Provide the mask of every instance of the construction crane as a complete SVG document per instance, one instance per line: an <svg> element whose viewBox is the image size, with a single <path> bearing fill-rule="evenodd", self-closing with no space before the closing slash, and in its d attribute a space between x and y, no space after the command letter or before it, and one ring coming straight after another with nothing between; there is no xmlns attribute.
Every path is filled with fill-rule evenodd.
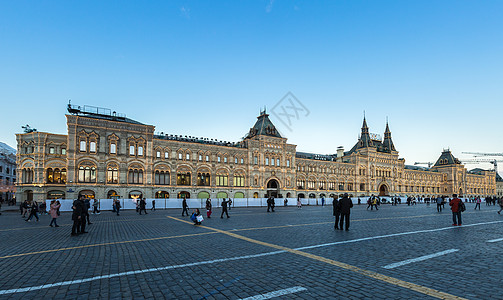
<svg viewBox="0 0 503 300"><path fill-rule="evenodd" d="M503 162L503 160L493 159L467 159L465 160L461 160L462 163L467 164L487 163L489 163L493 164L495 172L497 173L498 172L497 169L498 162Z"/></svg>
<svg viewBox="0 0 503 300"><path fill-rule="evenodd" d="M415 162L414 165L428 165L428 169L429 168L435 163L431 162Z"/></svg>
<svg viewBox="0 0 503 300"><path fill-rule="evenodd" d="M474 152L461 152L464 154L470 154L474 156L474 157L478 157L493 156L503 156L503 153L490 153Z"/></svg>

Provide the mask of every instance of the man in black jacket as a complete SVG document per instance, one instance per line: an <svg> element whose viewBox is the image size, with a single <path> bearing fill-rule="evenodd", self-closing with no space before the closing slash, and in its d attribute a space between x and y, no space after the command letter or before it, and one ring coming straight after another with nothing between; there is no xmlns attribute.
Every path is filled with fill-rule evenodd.
<svg viewBox="0 0 503 300"><path fill-rule="evenodd" d="M73 208L72 217L73 223L71 235L74 236L80 234L82 231L81 226L81 222L83 222L84 224L84 228L85 230L85 222L86 220L82 218L84 209L84 203L80 198L76 200L73 203L72 210ZM85 214L84 217L85 219Z"/></svg>
<svg viewBox="0 0 503 300"><path fill-rule="evenodd" d="M228 210L227 209L228 203L224 197L223 200L221 204L222 210L221 214L221 218L223 218L224 213L226 214L227 218L230 218L228 214Z"/></svg>
<svg viewBox="0 0 503 300"><path fill-rule="evenodd" d="M344 219L346 223L345 230L347 231L349 230L350 220L350 210L353 206L352 200L349 197L347 193L345 193L343 197L340 201L339 203L340 207L340 214L341 214L339 227L341 231L343 229L344 221Z"/></svg>
<svg viewBox="0 0 503 300"><path fill-rule="evenodd" d="M335 216L335 223L334 228L335 230L339 229L339 225L340 211L340 206L339 201L337 198L337 196L334 196L333 201L333 216Z"/></svg>
<svg viewBox="0 0 503 300"><path fill-rule="evenodd" d="M185 197L184 196L182 203L182 217L184 216L184 212L185 214L186 212L187 216L189 215L187 202Z"/></svg>

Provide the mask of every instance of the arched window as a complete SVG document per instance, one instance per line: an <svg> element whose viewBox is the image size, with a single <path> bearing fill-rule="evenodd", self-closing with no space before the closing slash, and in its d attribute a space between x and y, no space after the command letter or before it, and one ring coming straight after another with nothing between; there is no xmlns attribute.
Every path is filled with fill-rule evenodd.
<svg viewBox="0 0 503 300"><path fill-rule="evenodd" d="M33 170L29 168L24 168L22 171L22 179L23 183L33 183Z"/></svg>
<svg viewBox="0 0 503 300"><path fill-rule="evenodd" d="M88 164L84 164L79 166L78 173L78 181L84 183L95 183L96 181L96 168L94 165Z"/></svg>
<svg viewBox="0 0 503 300"><path fill-rule="evenodd" d="M62 184L66 183L66 169L61 169L57 168L53 169L52 168L48 168L46 172L46 177L47 183L51 183Z"/></svg>
<svg viewBox="0 0 503 300"><path fill-rule="evenodd" d="M178 172L177 175L177 185L190 185L191 183L191 176L190 172Z"/></svg>
<svg viewBox="0 0 503 300"><path fill-rule="evenodd" d="M156 170L154 176L154 181L156 185L169 185L170 183L170 175L168 171L164 171Z"/></svg>
<svg viewBox="0 0 503 300"><path fill-rule="evenodd" d="M199 172L197 175L197 185L200 186L209 186L210 184L210 174L208 173L203 172Z"/></svg>
<svg viewBox="0 0 503 300"><path fill-rule="evenodd" d="M233 182L235 187L244 187L245 185L245 176L242 174L235 174L234 177L234 182Z"/></svg>
<svg viewBox="0 0 503 300"><path fill-rule="evenodd" d="M143 184L143 169L135 168L130 168L128 171L128 183L133 184Z"/></svg>
<svg viewBox="0 0 503 300"><path fill-rule="evenodd" d="M118 182L118 168L117 164L109 164L107 168L107 183L112 184L117 184Z"/></svg>

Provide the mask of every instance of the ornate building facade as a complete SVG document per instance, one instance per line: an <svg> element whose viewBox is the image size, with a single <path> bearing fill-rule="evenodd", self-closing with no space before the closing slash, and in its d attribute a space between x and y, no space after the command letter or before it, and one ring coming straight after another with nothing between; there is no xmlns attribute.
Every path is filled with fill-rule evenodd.
<svg viewBox="0 0 503 300"><path fill-rule="evenodd" d="M154 133L155 127L135 121L105 109L69 105L67 118L68 134L62 135L40 132L17 134L17 201L60 198L73 199L80 195L99 198L130 198L134 197L157 198L247 198L272 196L282 198L308 197L312 198L329 197L345 192L358 196L378 195L401 196L428 196L460 194L466 197L496 195L495 171L468 172L449 150L444 150L433 167L428 169L407 166L395 148L388 125L382 139L370 134L365 117L358 142L348 152L338 148L337 154L325 155L297 152L296 145L291 144L278 132L265 111L258 116L256 122L241 142L232 143L197 137L158 134Z"/></svg>

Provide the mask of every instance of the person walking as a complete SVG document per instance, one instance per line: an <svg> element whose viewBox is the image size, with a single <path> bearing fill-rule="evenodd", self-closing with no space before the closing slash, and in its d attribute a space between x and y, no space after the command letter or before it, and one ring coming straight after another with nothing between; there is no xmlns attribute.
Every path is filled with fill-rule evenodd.
<svg viewBox="0 0 503 300"><path fill-rule="evenodd" d="M339 201L336 196L334 196L333 201L333 216L335 216L335 220L334 229L337 230L339 229L340 209L340 205Z"/></svg>
<svg viewBox="0 0 503 300"><path fill-rule="evenodd" d="M144 214L148 214L146 210L146 202L145 198L142 198L139 202L139 213L141 216L141 212L143 211L146 213Z"/></svg>
<svg viewBox="0 0 503 300"><path fill-rule="evenodd" d="M347 193L345 193L339 204L340 208L340 220L339 229L343 231L344 220L345 222L345 230L347 231L349 230L350 222L350 210L353 206L352 200L349 197Z"/></svg>
<svg viewBox="0 0 503 300"><path fill-rule="evenodd" d="M503 197L502 197L498 199L498 203L500 207L500 210L498 212L499 215L503 209Z"/></svg>
<svg viewBox="0 0 503 300"><path fill-rule="evenodd" d="M438 196L436 200L437 206L437 212L442 212L443 202L443 198L440 196Z"/></svg>
<svg viewBox="0 0 503 300"><path fill-rule="evenodd" d="M212 210L212 206L211 199L208 198L206 201L206 205L205 207L207 211L206 210L207 218L211 218Z"/></svg>
<svg viewBox="0 0 503 300"><path fill-rule="evenodd" d="M453 199L448 202L451 207L453 218L453 226L460 226L462 225L461 212L465 210L464 208L464 204L458 197L457 199L457 194L453 194Z"/></svg>
<svg viewBox="0 0 503 300"><path fill-rule="evenodd" d="M89 211L91 206L90 201L90 199L86 197L84 200L85 205L85 209L84 214L85 212L85 217L87 220L87 224L89 225L93 224L90 221L90 216ZM85 223L85 220L84 221Z"/></svg>
<svg viewBox="0 0 503 300"><path fill-rule="evenodd" d="M26 200L25 200L22 205L22 217L25 218L27 213L28 213L30 206L29 202Z"/></svg>
<svg viewBox="0 0 503 300"><path fill-rule="evenodd" d="M115 209L117 216L120 216L120 210L121 206L120 201L121 200L117 199L114 201L115 205Z"/></svg>
<svg viewBox="0 0 503 300"><path fill-rule="evenodd" d="M232 205L231 207L232 203L232 199L230 197L228 200L228 209L230 212Z"/></svg>
<svg viewBox="0 0 503 300"><path fill-rule="evenodd" d="M321 199L321 206L323 207L325 204L325 199L323 196Z"/></svg>
<svg viewBox="0 0 503 300"><path fill-rule="evenodd" d="M50 214L52 219L49 226L52 227L53 227L53 222L55 227L59 227L59 225L57 223L57 218L59 217L58 213L59 207L60 209L61 205L59 202L60 201L52 200L50 206Z"/></svg>
<svg viewBox="0 0 503 300"><path fill-rule="evenodd" d="M29 216L25 221L29 222L32 218L34 215L38 223L39 219L38 213L39 209L38 205L36 201L33 201L30 212Z"/></svg>
<svg viewBox="0 0 503 300"><path fill-rule="evenodd" d="M186 198L184 197L182 201L182 216L183 218L185 212L188 217L189 215L188 210L189 208L187 204Z"/></svg>
<svg viewBox="0 0 503 300"><path fill-rule="evenodd" d="M268 208L267 207L267 212L271 211L270 210L270 208L272 212L274 212L275 204L275 202L274 197L270 196L267 200Z"/></svg>
<svg viewBox="0 0 503 300"><path fill-rule="evenodd" d="M301 198L299 196L297 199L297 208L300 209L302 208Z"/></svg>
<svg viewBox="0 0 503 300"><path fill-rule="evenodd" d="M230 219L227 208L228 202L227 203L226 198L223 198L223 200L221 204L222 207L221 218L223 218L223 214L225 213L228 219L229 217Z"/></svg>
<svg viewBox="0 0 503 300"><path fill-rule="evenodd" d="M93 214L100 214L100 212L99 207L100 203L98 199L94 199L93 204Z"/></svg>
<svg viewBox="0 0 503 300"><path fill-rule="evenodd" d="M476 208L478 207L480 211L481 201L482 201L480 197L477 197L476 202L476 204L474 210L478 209Z"/></svg>
<svg viewBox="0 0 503 300"><path fill-rule="evenodd" d="M156 209L155 205L156 203L155 199L154 198L152 201L152 205L151 212L152 210L155 211Z"/></svg>
<svg viewBox="0 0 503 300"><path fill-rule="evenodd" d="M89 220L86 221L89 215L88 207L84 197L81 197L79 201L82 208L81 211L81 216L79 224L80 224L80 233L87 233L86 228L86 223L89 222Z"/></svg>

